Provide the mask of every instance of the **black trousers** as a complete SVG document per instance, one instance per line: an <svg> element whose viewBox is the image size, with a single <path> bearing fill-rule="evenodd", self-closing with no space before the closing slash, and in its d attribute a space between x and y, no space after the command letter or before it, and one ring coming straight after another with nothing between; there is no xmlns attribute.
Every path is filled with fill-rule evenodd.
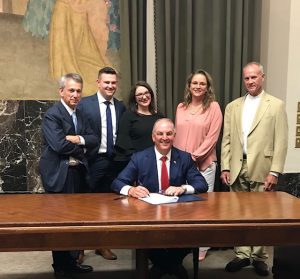
<svg viewBox="0 0 300 279"><path fill-rule="evenodd" d="M96 193L108 193L112 192L111 187L112 182L115 178L116 176L116 172L115 172L113 159L107 156L99 154L96 159L89 163L89 174L90 178L89 179L91 192Z"/></svg>
<svg viewBox="0 0 300 279"><path fill-rule="evenodd" d="M69 167L66 181L63 189L61 193L82 193L88 191L88 186L86 180L86 168L82 165L77 165L79 166ZM56 271L66 271L71 270L76 265L76 261L79 255L79 251L52 251L53 265L53 269Z"/></svg>
<svg viewBox="0 0 300 279"><path fill-rule="evenodd" d="M151 261L153 264L170 273L172 273L172 270L177 267L177 266L182 264L183 260L187 254L191 252L191 248L167 248L163 249L149 249L148 252L148 256Z"/></svg>

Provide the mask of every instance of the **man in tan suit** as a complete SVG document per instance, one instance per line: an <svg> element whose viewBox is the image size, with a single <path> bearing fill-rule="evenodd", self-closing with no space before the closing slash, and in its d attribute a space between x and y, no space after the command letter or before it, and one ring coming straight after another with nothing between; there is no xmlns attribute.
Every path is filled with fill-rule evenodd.
<svg viewBox="0 0 300 279"><path fill-rule="evenodd" d="M250 62L243 69L244 84L247 90L247 94L235 100L227 105L224 118L224 129L222 142L221 161L221 179L223 183L229 186L231 191L236 192L271 191L278 181L278 177L283 171L287 148L287 139L288 131L287 118L284 103L280 100L266 93L263 89L264 75L262 65L256 62ZM250 265L250 258L257 274L264 276L269 275L269 269L265 261L268 257L265 247L258 246L244 247L235 247L235 251L236 257L226 265L225 269L229 272L235 272L246 266Z"/></svg>

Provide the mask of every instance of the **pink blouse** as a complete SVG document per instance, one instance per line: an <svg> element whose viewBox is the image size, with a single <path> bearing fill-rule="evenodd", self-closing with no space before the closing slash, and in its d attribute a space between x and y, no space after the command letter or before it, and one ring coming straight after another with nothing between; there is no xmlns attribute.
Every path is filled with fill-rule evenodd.
<svg viewBox="0 0 300 279"><path fill-rule="evenodd" d="M219 104L215 101L210 104L208 109L203 114L201 111L191 114L189 110L187 110L183 103L180 103L177 108L176 115L176 136L174 142L174 146L192 154L193 161L196 161L197 166L200 171L204 171L212 162L217 160L216 153L216 144L220 133L222 122L222 115Z"/></svg>

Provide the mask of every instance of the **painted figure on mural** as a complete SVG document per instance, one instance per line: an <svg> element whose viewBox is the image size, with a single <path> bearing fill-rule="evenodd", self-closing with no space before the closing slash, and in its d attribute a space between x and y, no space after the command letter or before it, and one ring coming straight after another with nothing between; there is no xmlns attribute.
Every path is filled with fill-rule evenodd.
<svg viewBox="0 0 300 279"><path fill-rule="evenodd" d="M49 32L49 28L51 17L52 11L56 0L29 0L27 4L27 9L22 23L24 28L27 32L31 32L33 36L44 38L48 36Z"/></svg>
<svg viewBox="0 0 300 279"><path fill-rule="evenodd" d="M107 50L119 51L120 47L120 28L119 5L119 0L49 0L29 0L23 23L25 30L30 32L35 36L45 38L49 35L49 68L50 76L56 80L67 72L77 72L83 77L85 84L85 92L89 93L94 91L94 74L99 68L118 63L117 61L112 62L108 55Z"/></svg>
<svg viewBox="0 0 300 279"><path fill-rule="evenodd" d="M110 49L115 50L119 50L120 48L120 25L119 4L119 0L107 0L108 8L109 6L108 15L108 22L107 22L109 29L109 34L107 48Z"/></svg>

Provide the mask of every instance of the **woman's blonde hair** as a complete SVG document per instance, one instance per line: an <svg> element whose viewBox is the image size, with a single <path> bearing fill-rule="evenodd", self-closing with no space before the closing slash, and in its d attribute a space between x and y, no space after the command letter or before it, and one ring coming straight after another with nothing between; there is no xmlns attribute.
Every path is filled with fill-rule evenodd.
<svg viewBox="0 0 300 279"><path fill-rule="evenodd" d="M213 82L212 78L209 73L208 74L205 70L199 69L189 75L186 81L186 87L184 93L184 102L183 102L185 107L188 107L192 100L192 95L189 88L190 88L191 82L194 76L198 74L201 74L205 76L207 83L207 91L205 94L203 101L203 111L204 111L210 106L211 102L215 101L215 95L214 91Z"/></svg>

